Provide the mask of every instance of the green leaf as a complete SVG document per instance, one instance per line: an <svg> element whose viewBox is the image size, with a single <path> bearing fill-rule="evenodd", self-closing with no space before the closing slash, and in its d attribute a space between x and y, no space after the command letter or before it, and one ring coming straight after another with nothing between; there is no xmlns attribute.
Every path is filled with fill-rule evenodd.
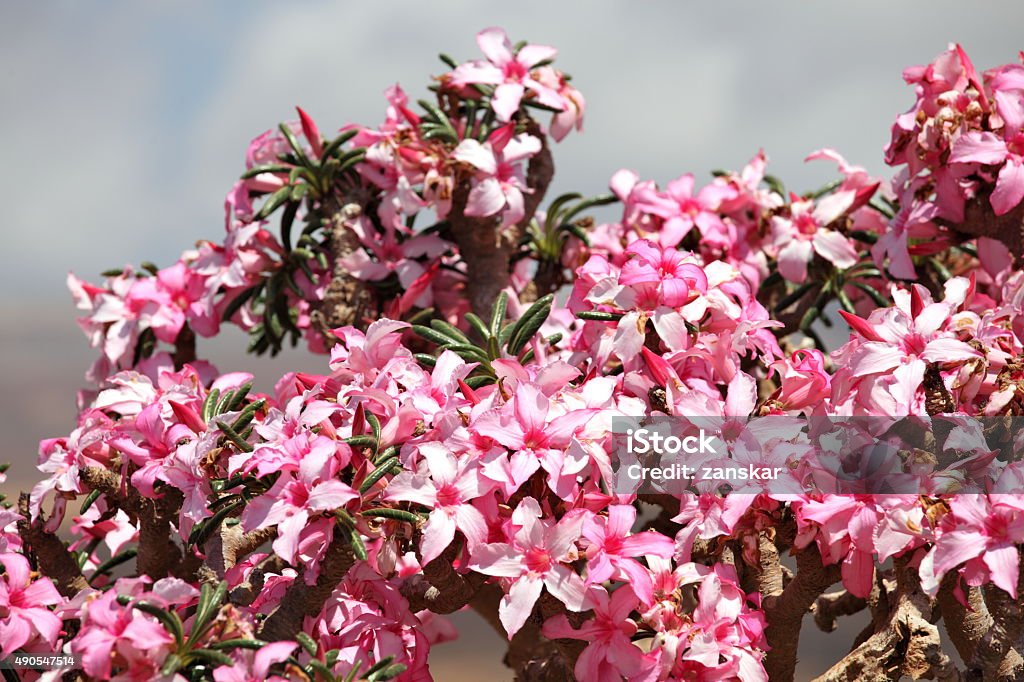
<svg viewBox="0 0 1024 682"><path fill-rule="evenodd" d="M605 194L596 196L581 202L575 206L562 218L562 222L570 222L576 216L584 211L589 210L590 208L607 205L618 202L618 198L614 195L610 194Z"/></svg>
<svg viewBox="0 0 1024 682"><path fill-rule="evenodd" d="M263 173L270 173L275 174L288 173L292 170L293 166L278 164L265 164L252 167L246 171L240 176L243 180L252 178Z"/></svg>
<svg viewBox="0 0 1024 682"><path fill-rule="evenodd" d="M451 69L455 69L460 65L453 58L448 55L444 53L440 53L438 56L441 61L447 66Z"/></svg>
<svg viewBox="0 0 1024 682"><path fill-rule="evenodd" d="M351 129L340 134L329 143L326 146L324 150L324 158L331 156L343 145L354 137L359 132L358 129Z"/></svg>
<svg viewBox="0 0 1024 682"><path fill-rule="evenodd" d="M189 652L189 657L199 658L208 661L217 665L225 665L230 666L235 664L234 659L227 655L218 651L208 648L203 648L199 649L195 649Z"/></svg>
<svg viewBox="0 0 1024 682"><path fill-rule="evenodd" d="M184 631L182 623L176 613L167 610L158 606L141 601L136 601L131 604L132 607L156 618L174 638L179 645L184 642Z"/></svg>
<svg viewBox="0 0 1024 682"><path fill-rule="evenodd" d="M417 325L423 323L429 324L429 320L433 317L435 311L433 307L428 307L413 314L407 321L410 325Z"/></svg>
<svg viewBox="0 0 1024 682"><path fill-rule="evenodd" d="M507 348L512 355L517 356L525 345L530 341L544 323L550 313L554 299L554 294L548 294L535 302L514 325L508 341Z"/></svg>
<svg viewBox="0 0 1024 682"><path fill-rule="evenodd" d="M317 656L318 646L311 636L304 632L297 632L295 638L299 644L310 656L315 658Z"/></svg>
<svg viewBox="0 0 1024 682"><path fill-rule="evenodd" d="M469 338L460 330L446 321L439 319L433 319L430 324L433 329L438 332L444 334L453 339L457 343L471 345Z"/></svg>
<svg viewBox="0 0 1024 682"><path fill-rule="evenodd" d="M601 311L581 311L576 313L576 317L584 320L597 321L618 322L626 313L616 313Z"/></svg>
<svg viewBox="0 0 1024 682"><path fill-rule="evenodd" d="M453 338L430 327L426 327L421 325L412 325L412 331L419 336L438 345L461 344L462 340L457 338Z"/></svg>
<svg viewBox="0 0 1024 682"><path fill-rule="evenodd" d="M546 216L546 221L550 224L556 222L558 214L561 209L566 203L583 198L583 195L577 192L573 192L560 195L549 205Z"/></svg>
<svg viewBox="0 0 1024 682"><path fill-rule="evenodd" d="M418 103L428 114L433 121L441 125L446 137L453 143L457 143L459 138L456 130L446 114L435 104L426 100L419 100Z"/></svg>
<svg viewBox="0 0 1024 682"><path fill-rule="evenodd" d="M373 463L379 467L380 463L397 456L400 451L400 447L397 445L391 445L377 453Z"/></svg>
<svg viewBox="0 0 1024 682"><path fill-rule="evenodd" d="M470 344L447 344L440 347L438 351L451 350L465 360L472 362L480 362L489 368L490 358L484 350Z"/></svg>
<svg viewBox="0 0 1024 682"><path fill-rule="evenodd" d="M830 182L821 187L816 190L809 192L804 195L805 198L815 200L836 190L841 185L843 181L841 178Z"/></svg>
<svg viewBox="0 0 1024 682"><path fill-rule="evenodd" d="M257 412L263 408L266 404L266 399L259 399L247 405L237 416L231 426L235 432L241 434L245 429L253 420Z"/></svg>
<svg viewBox="0 0 1024 682"><path fill-rule="evenodd" d="M504 323L508 304L508 293L502 290L497 297L492 307L490 322L490 335L494 337L498 336Z"/></svg>
<svg viewBox="0 0 1024 682"><path fill-rule="evenodd" d="M775 312L780 312L785 310L805 296L817 283L813 281L809 281L801 285L781 299L775 307Z"/></svg>
<svg viewBox="0 0 1024 682"><path fill-rule="evenodd" d="M879 292L874 288L864 282L856 281L851 282L851 284L866 294L872 299L874 303L880 307L889 307L893 305L893 301L887 299Z"/></svg>
<svg viewBox="0 0 1024 682"><path fill-rule="evenodd" d="M363 413L368 424L371 428L372 434L376 442L379 443L381 436L382 428L379 419L372 413L368 411Z"/></svg>
<svg viewBox="0 0 1024 682"><path fill-rule="evenodd" d="M219 400L220 392L219 388L213 388L208 394L202 406L201 415L203 421L208 423L215 415L215 407Z"/></svg>
<svg viewBox="0 0 1024 682"><path fill-rule="evenodd" d="M202 547L213 532L217 530L225 519L241 506L243 505L244 500L240 498L216 510L211 517L205 519L194 525L188 539L188 545L198 547Z"/></svg>
<svg viewBox="0 0 1024 682"><path fill-rule="evenodd" d="M292 248L291 239L291 234L294 221L300 206L300 202L293 201L288 204L282 215L281 222L281 233L282 243L286 253L290 252Z"/></svg>
<svg viewBox="0 0 1024 682"><path fill-rule="evenodd" d="M227 582L221 580L214 589L208 582L202 584L196 612L192 624L192 634L191 639L194 641L198 640L212 622L214 616L218 613L227 593Z"/></svg>
<svg viewBox="0 0 1024 682"><path fill-rule="evenodd" d="M268 642L256 639L231 639L212 643L208 646L213 649L239 649L256 650L260 649L268 644Z"/></svg>
<svg viewBox="0 0 1024 682"><path fill-rule="evenodd" d="M87 495L80 508L79 514L84 514L91 506L100 496L102 494L100 490L96 489L98 490L93 490Z"/></svg>
<svg viewBox="0 0 1024 682"><path fill-rule="evenodd" d="M358 449L365 448L371 448L376 449L378 442L372 435L365 434L348 437L344 439L343 442L347 443L350 447Z"/></svg>
<svg viewBox="0 0 1024 682"><path fill-rule="evenodd" d="M285 123L280 123L278 127L280 131L290 146L297 157L302 160L308 162L305 152L301 145L289 126Z"/></svg>
<svg viewBox="0 0 1024 682"><path fill-rule="evenodd" d="M349 539L353 553L358 560L366 561L368 557L368 554L365 545L357 528L353 527L350 531L350 535Z"/></svg>
<svg viewBox="0 0 1024 682"><path fill-rule="evenodd" d="M476 389L491 384L495 382L495 377L484 375L479 375L477 376L471 376L464 380L467 385L472 389Z"/></svg>
<svg viewBox="0 0 1024 682"><path fill-rule="evenodd" d="M490 333L488 327L481 318L473 313L470 312L465 314L464 318L477 334L485 341L490 337Z"/></svg>
<svg viewBox="0 0 1024 682"><path fill-rule="evenodd" d="M222 393L214 411L215 416L227 412L234 398L235 391L231 389Z"/></svg>
<svg viewBox="0 0 1024 682"><path fill-rule="evenodd" d="M785 198L787 194L783 183L775 176L766 174L763 178L764 183L768 186L769 189Z"/></svg>
<svg viewBox="0 0 1024 682"><path fill-rule="evenodd" d="M137 548L130 548L112 557L99 565L94 573L89 579L90 584L97 577L107 573L116 567L136 557L138 552Z"/></svg>
<svg viewBox="0 0 1024 682"><path fill-rule="evenodd" d="M269 196L254 217L254 221L260 221L265 219L281 206L284 202L289 200L291 195L291 186L286 186L279 189Z"/></svg>
<svg viewBox="0 0 1024 682"><path fill-rule="evenodd" d="M391 508L375 508L360 512L361 516L375 518L385 518L393 520L408 522L414 524L418 524L422 522L422 517L412 512Z"/></svg>
<svg viewBox="0 0 1024 682"><path fill-rule="evenodd" d="M417 353L413 356L420 364L425 366L428 368L433 368L436 364L437 359L435 357L428 354L421 353Z"/></svg>
<svg viewBox="0 0 1024 682"><path fill-rule="evenodd" d="M242 452L252 452L254 448L252 444L249 443L225 421L220 420L216 423L220 429L229 440Z"/></svg>
<svg viewBox="0 0 1024 682"><path fill-rule="evenodd" d="M359 490L360 494L364 494L370 490L378 481L386 475L391 472L392 468L398 465L398 458L394 457L384 461L377 465L375 470L368 475L360 486Z"/></svg>
<svg viewBox="0 0 1024 682"><path fill-rule="evenodd" d="M257 292L257 287L251 287L244 290L234 298L231 301L225 308L221 319L225 322L229 321L253 296Z"/></svg>
<svg viewBox="0 0 1024 682"><path fill-rule="evenodd" d="M245 400L253 386L253 382L250 380L239 387L235 390L234 395L228 405L228 411L236 411L242 408Z"/></svg>
<svg viewBox="0 0 1024 682"><path fill-rule="evenodd" d="M165 660L160 670L161 675L166 676L171 676L184 665L184 661L177 653L171 653Z"/></svg>

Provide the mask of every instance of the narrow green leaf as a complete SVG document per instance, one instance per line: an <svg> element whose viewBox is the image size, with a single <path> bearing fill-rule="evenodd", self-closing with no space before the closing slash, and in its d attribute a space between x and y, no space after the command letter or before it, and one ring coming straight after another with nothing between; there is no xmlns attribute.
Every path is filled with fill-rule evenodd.
<svg viewBox="0 0 1024 682"><path fill-rule="evenodd" d="M357 449L364 448L376 448L378 440L371 435L357 435L344 439L343 441L352 447Z"/></svg>
<svg viewBox="0 0 1024 682"><path fill-rule="evenodd" d="M489 329L482 319L476 315L470 312L465 314L464 318L467 322L480 337L481 339L486 341L490 336Z"/></svg>
<svg viewBox="0 0 1024 682"><path fill-rule="evenodd" d="M304 632L297 632L295 638L301 647L305 650L307 654L314 658L317 656L318 646L311 636Z"/></svg>
<svg viewBox="0 0 1024 682"><path fill-rule="evenodd" d="M265 219L280 207L286 201L288 201L291 195L291 186L284 186L269 196L254 217L254 221L260 221Z"/></svg>
<svg viewBox="0 0 1024 682"><path fill-rule="evenodd" d="M880 307L889 307L893 305L893 301L885 298L883 295L874 288L864 282L854 281L851 284L866 294L872 299L874 303Z"/></svg>
<svg viewBox="0 0 1024 682"><path fill-rule="evenodd" d="M374 518L384 518L418 524L422 522L422 517L414 513L403 510L391 508L376 508L360 512L362 516Z"/></svg>
<svg viewBox="0 0 1024 682"><path fill-rule="evenodd" d="M222 321L228 322L253 296L257 290L255 286L244 290L232 299L230 303L226 306L222 315Z"/></svg>
<svg viewBox="0 0 1024 682"><path fill-rule="evenodd" d="M243 180L252 178L263 173L270 173L274 174L289 173L293 167L288 165L278 164L265 164L252 167L243 173L240 177Z"/></svg>
<svg viewBox="0 0 1024 682"><path fill-rule="evenodd" d="M490 323L490 328L491 336L497 337L499 334L505 321L508 302L508 296L507 292L503 291L499 293L492 307Z"/></svg>
<svg viewBox="0 0 1024 682"><path fill-rule="evenodd" d="M227 655L218 651L208 648L203 648L199 649L194 649L189 652L189 656L202 659L218 665L230 666L235 664L234 659Z"/></svg>
<svg viewBox="0 0 1024 682"><path fill-rule="evenodd" d="M136 601L131 604L132 608L136 609L156 618L174 638L179 645L184 641L184 631L182 623L176 613L167 610L161 607L141 601Z"/></svg>
<svg viewBox="0 0 1024 682"><path fill-rule="evenodd" d="M453 338L430 327L426 327L421 325L412 325L412 331L419 336L438 345L458 344L462 343L462 339Z"/></svg>
<svg viewBox="0 0 1024 682"><path fill-rule="evenodd" d="M357 528L353 527L350 531L350 543L354 554L357 559L364 561L368 559L368 554L365 545Z"/></svg>
<svg viewBox="0 0 1024 682"><path fill-rule="evenodd" d="M546 320L550 313L554 298L554 294L548 294L535 302L516 323L511 333L507 347L508 351L513 355L517 356L522 349L534 336Z"/></svg>
<svg viewBox="0 0 1024 682"><path fill-rule="evenodd" d="M215 511L211 517L205 519L194 525L188 539L188 545L198 547L202 547L213 532L219 529L224 520L245 503L240 497L231 503L221 507Z"/></svg>
<svg viewBox="0 0 1024 682"><path fill-rule="evenodd" d="M433 319L430 324L433 329L438 332L446 335L453 339L458 343L471 345L471 341L463 332L453 325L441 319Z"/></svg>
<svg viewBox="0 0 1024 682"><path fill-rule="evenodd" d="M379 464L374 471L369 474L360 486L359 493L364 494L367 492L382 478L389 473L398 463L398 458L394 457Z"/></svg>
<svg viewBox="0 0 1024 682"><path fill-rule="evenodd" d="M256 639L231 639L212 643L208 646L213 649L238 649L257 650L267 645L267 642Z"/></svg>
<svg viewBox="0 0 1024 682"><path fill-rule="evenodd" d="M626 313L616 313L601 311L581 311L576 313L576 317L584 320L597 321L618 322Z"/></svg>
<svg viewBox="0 0 1024 682"><path fill-rule="evenodd" d="M324 157L333 156L336 151L343 145L354 137L358 133L358 129L351 129L340 134L331 141L324 149Z"/></svg>
<svg viewBox="0 0 1024 682"><path fill-rule="evenodd" d="M817 283L813 281L809 281L801 285L781 299L775 307L775 312L780 312L785 310L805 296Z"/></svg>
<svg viewBox="0 0 1024 682"><path fill-rule="evenodd" d="M92 490L85 498L80 508L80 514L84 514L100 496L102 494L100 490Z"/></svg>
<svg viewBox="0 0 1024 682"><path fill-rule="evenodd" d="M99 565L94 573L89 579L90 583L98 577L109 572L114 568L136 557L138 552L137 548L130 548L112 557Z"/></svg>
<svg viewBox="0 0 1024 682"><path fill-rule="evenodd" d="M243 438L226 422L222 420L217 422L218 426L224 434L240 451L247 452L252 452L254 447Z"/></svg>

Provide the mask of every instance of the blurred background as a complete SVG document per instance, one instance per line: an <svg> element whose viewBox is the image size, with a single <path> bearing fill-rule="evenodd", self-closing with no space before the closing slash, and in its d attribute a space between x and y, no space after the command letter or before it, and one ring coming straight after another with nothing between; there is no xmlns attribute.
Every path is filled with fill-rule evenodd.
<svg viewBox="0 0 1024 682"><path fill-rule="evenodd" d="M74 395L94 354L77 328L64 280L68 270L91 280L102 270L148 259L164 267L199 238L221 238L223 196L240 172L249 139L305 107L327 133L349 122L375 124L383 118L385 87L399 81L414 99L422 96L431 76L445 71L435 55L442 50L460 60L478 57L473 35L484 26L503 25L511 37L560 47L558 66L571 74L588 101L584 135L572 135L555 150L557 176L551 195L570 190L599 194L614 171L626 166L662 183L689 171L705 182L713 168L739 168L762 146L770 157L770 171L799 193L833 178L834 165L802 162L807 153L829 145L877 175L889 177L881 156L893 118L914 102L900 75L904 67L928 62L952 41L961 41L979 70L1014 60L1022 47L1023 4L1016 0L980 3L936 1L829 3L514 2L260 2L237 2L4 2L0 11L0 236L0 460L15 464L1 490L10 496L31 486L38 439L67 433L74 426ZM463 641L436 648L431 665L438 680L507 679L500 641L481 620L458 614ZM228 328L222 338L201 342L200 352L224 370L254 370L266 389L286 370L324 371L327 362L294 349L273 360L244 357L244 336ZM860 627L855 621L829 637L805 627L798 678L809 678L842 654Z"/></svg>

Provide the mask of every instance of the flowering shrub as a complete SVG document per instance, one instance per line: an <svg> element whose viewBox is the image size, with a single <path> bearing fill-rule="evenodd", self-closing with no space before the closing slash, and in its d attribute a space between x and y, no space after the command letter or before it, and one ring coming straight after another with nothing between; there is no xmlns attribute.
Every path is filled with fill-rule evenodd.
<svg viewBox="0 0 1024 682"><path fill-rule="evenodd" d="M583 125L585 103L548 46L512 42L494 27L477 35L483 58L448 66L416 106L398 85L387 90L385 120L377 127L349 124L326 136L307 113L255 138L225 203L225 236L195 245L170 266L111 270L100 285L69 277L82 328L100 354L79 397L78 425L67 435L41 442L38 485L0 516L0 653L62 651L81 654L81 673L93 680L429 680L429 648L457 636L444 614L472 607L511 641L506 661L522 680L792 680L803 615L830 631L839 617L869 609L871 624L823 679L1019 679L1023 672L1020 544L1024 544L1024 467L1001 456L965 419L1024 415L1024 276L1018 268L1024 188L1024 66L1012 63L978 75L959 46L905 74L918 99L896 122L885 159L899 169L891 183L874 178L827 148L807 157L837 164L837 181L799 196L768 174L763 151L739 172L718 172L701 188L689 172L661 187L624 169L611 176L609 195L545 197L553 174L552 146ZM735 459L760 458L785 472L785 485L654 493L617 488L614 420L655 417L699 418L717 426ZM800 434L800 418L910 416L927 425L938 452L971 453L952 462L902 450L891 461L919 490L857 494L813 486L813 465L832 455ZM252 353L278 352L287 341L325 355L323 374L288 373L262 393L249 373L222 373L196 356L196 336L212 337L225 322L248 331ZM780 417L788 433L755 443L750 417ZM815 326L847 323L850 340L828 354ZM73 538L68 546L56 534L66 520ZM944 646L935 622L942 617L951 645Z"/></svg>

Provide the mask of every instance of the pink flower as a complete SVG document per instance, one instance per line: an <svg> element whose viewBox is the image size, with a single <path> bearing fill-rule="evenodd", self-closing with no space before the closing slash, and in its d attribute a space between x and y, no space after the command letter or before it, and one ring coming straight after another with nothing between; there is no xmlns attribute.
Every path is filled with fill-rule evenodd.
<svg viewBox="0 0 1024 682"><path fill-rule="evenodd" d="M583 520L581 515L567 515L556 523L546 520L538 502L530 496L522 500L513 513L512 521L518 528L511 543L493 543L481 545L471 554L469 568L484 574L511 579L511 586L499 606L499 618L510 639L524 625L544 587L570 610L578 612L588 607L589 603L583 579L566 563L578 559L576 545Z"/></svg>
<svg viewBox="0 0 1024 682"><path fill-rule="evenodd" d="M268 675L270 665L284 661L299 645L293 641L284 640L266 644L253 654L246 652L242 654L246 661L229 666L221 666L214 669L213 676L215 682L276 682L286 679L276 675Z"/></svg>
<svg viewBox="0 0 1024 682"><path fill-rule="evenodd" d="M706 292L708 288L708 279L703 269L697 265L686 260L686 254L674 248L661 248L647 240L637 240L630 244L625 253L632 258L626 261L619 276L619 283L637 289L642 299L647 301L651 298L650 294L656 292L655 300L660 304L673 308L684 306Z"/></svg>
<svg viewBox="0 0 1024 682"><path fill-rule="evenodd" d="M85 604L81 631L71 642L71 652L81 654L83 668L92 678L109 679L112 674L112 666L116 663L121 672L126 679L142 681L153 678L174 643L173 637L156 619L129 606L122 606L117 602L118 592L113 588Z"/></svg>
<svg viewBox="0 0 1024 682"><path fill-rule="evenodd" d="M934 302L929 292L921 285L912 285L910 291L895 291L896 307L874 310L867 321L844 311L839 312L859 335L835 353L854 378L877 377L893 401L889 408L892 414L921 413L919 390L928 362L962 363L981 358L981 353L957 337L951 326L951 316L967 292L965 280L955 278L948 281L946 301Z"/></svg>
<svg viewBox="0 0 1024 682"><path fill-rule="evenodd" d="M6 572L0 579L0 656L6 657L37 637L51 647L55 645L62 627L61 619L46 607L58 604L64 601L49 578L40 577L33 581L30 576L30 567L27 559L21 555L3 552L0 556L0 561Z"/></svg>
<svg viewBox="0 0 1024 682"><path fill-rule="evenodd" d="M857 193L852 190L842 190L829 195L815 203L810 200L798 200L790 204L790 217L776 216L772 218L773 241L778 251L778 270L787 280L797 283L805 282L807 275L807 264L812 260L812 253L816 253L840 269L851 268L857 261L858 256L856 247L845 235L828 227L840 217L856 207Z"/></svg>
<svg viewBox="0 0 1024 682"><path fill-rule="evenodd" d="M337 468L333 450L322 449L310 453L300 461L297 476L290 472L282 473L269 491L254 500L245 507L241 520L243 526L247 531L276 525L278 533L273 545L275 552L285 560L294 563L299 547L300 537L312 514L318 512L329 512L359 498L359 493L343 482L334 478Z"/></svg>
<svg viewBox="0 0 1024 682"><path fill-rule="evenodd" d="M505 31L499 28L488 28L477 34L477 43L487 59L468 62L457 67L449 76L451 84L459 88L474 84L496 85L491 104L500 122L509 122L518 109L524 96L532 95L542 104L560 111L566 108L565 101L558 91L536 79L530 70L551 60L557 55L557 49L547 46L528 44L514 52Z"/></svg>
<svg viewBox="0 0 1024 682"><path fill-rule="evenodd" d="M457 458L443 444L434 442L420 445L417 452L424 458L418 472L402 472L388 484L387 499L416 502L432 509L427 523L424 528L421 549L421 563L425 565L441 554L453 540L456 530L461 531L466 538L470 552L487 539L487 524L482 513L469 502L485 493L490 487L480 475L477 462L467 457Z"/></svg>
<svg viewBox="0 0 1024 682"><path fill-rule="evenodd" d="M587 584L601 583L613 578L631 583L634 592L646 606L653 602L653 585L649 571L636 558L646 555L657 556L667 559L673 556L676 546L672 539L653 531L647 531L629 535L636 516L636 509L631 505L610 505L607 516L589 516L583 527L583 535L590 543L587 547Z"/></svg>
<svg viewBox="0 0 1024 682"><path fill-rule="evenodd" d="M777 361L770 366L778 375L779 388L770 399L783 410L800 410L818 405L830 396L831 392L830 388L831 376L825 371L824 356L818 349L800 349L793 352L790 358Z"/></svg>
<svg viewBox="0 0 1024 682"><path fill-rule="evenodd" d="M953 496L949 501L952 516L943 519L950 525L944 524L933 549L922 564L921 574L924 586L934 593L945 574L961 564L976 572L988 573L992 582L1016 599L1020 559L1017 545L1024 543L1024 510L1014 496L1004 496L1013 504L1006 504L998 498L992 499L982 495L966 494Z"/></svg>
<svg viewBox="0 0 1024 682"><path fill-rule="evenodd" d="M564 613L545 622L542 628L542 634L549 639L564 638L586 641L588 645L576 661L574 672L577 680L631 680L646 679L658 661L652 656L647 656L630 640L637 630L637 624L629 617L639 603L630 585L624 585L614 590L610 597L606 590L592 586L589 593L594 612L594 618L587 621L578 629L573 629Z"/></svg>
<svg viewBox="0 0 1024 682"><path fill-rule="evenodd" d="M452 153L452 158L476 168L465 210L466 216L485 217L502 212L502 223L507 226L515 224L525 216L523 193L529 191L522 162L539 152L541 148L540 140L524 132L511 137L511 131L499 127L484 144L472 139L463 140Z"/></svg>

